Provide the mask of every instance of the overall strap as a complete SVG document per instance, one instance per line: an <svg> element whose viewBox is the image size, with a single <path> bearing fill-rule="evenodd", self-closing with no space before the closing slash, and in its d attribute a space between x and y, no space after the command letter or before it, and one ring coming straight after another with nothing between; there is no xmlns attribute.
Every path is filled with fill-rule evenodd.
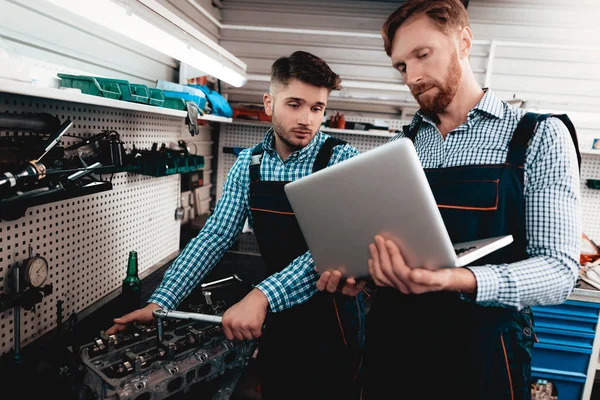
<svg viewBox="0 0 600 400"><path fill-rule="evenodd" d="M540 114L531 112L527 112L520 120L514 132L509 146L509 150L507 158L507 163L517 166L524 166L526 150L531 140L537 129L538 125L549 117L555 117L560 119L568 129L576 151L579 169L581 164L581 157L579 149L577 135L574 126L566 114Z"/></svg>
<svg viewBox="0 0 600 400"><path fill-rule="evenodd" d="M515 129L511 140L509 144L509 149L506 162L511 165L520 166L524 165L526 151L530 141L534 134L539 123L538 117L542 117L542 114L527 112L521 119ZM542 119L545 119L545 115Z"/></svg>
<svg viewBox="0 0 600 400"><path fill-rule="evenodd" d="M264 150L261 143L254 147L251 156L249 168L250 172L250 182L260 181L260 167L262 159L264 154Z"/></svg>
<svg viewBox="0 0 600 400"><path fill-rule="evenodd" d="M415 124L413 128L414 129L410 129L410 124L402 126L402 129L404 133L405 137L409 138L414 143L417 134L422 124L423 119L419 119Z"/></svg>
<svg viewBox="0 0 600 400"><path fill-rule="evenodd" d="M326 168L333 153L333 150L335 146L348 144L343 140L331 137L329 137L323 144L320 149L313 165L313 172Z"/></svg>
<svg viewBox="0 0 600 400"><path fill-rule="evenodd" d="M579 170L581 167L581 154L579 148L578 140L576 130L572 122L566 114L549 114L549 116L555 117L561 120L565 125L568 129L575 148L578 162Z"/></svg>

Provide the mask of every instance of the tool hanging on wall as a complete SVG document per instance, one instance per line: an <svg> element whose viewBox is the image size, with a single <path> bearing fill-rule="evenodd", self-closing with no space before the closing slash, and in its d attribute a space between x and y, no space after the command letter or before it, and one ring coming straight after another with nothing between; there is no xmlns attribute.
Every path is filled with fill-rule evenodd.
<svg viewBox="0 0 600 400"><path fill-rule="evenodd" d="M186 123L188 126L188 130L191 136L195 136L199 134L198 118L198 114L200 111L198 107L194 102L188 101L186 105L188 113L186 117Z"/></svg>
<svg viewBox="0 0 600 400"><path fill-rule="evenodd" d="M15 194L0 200L0 219L9 221L23 217L27 208L38 205L63 200L74 197L86 195L112 189L112 183L100 180L90 175L103 166L99 163L96 163L76 170L71 175L65 176L65 172L72 172L74 171L58 171L60 176L50 182L49 186L46 186L24 192L16 192ZM57 171L49 171L45 174L49 174Z"/></svg>
<svg viewBox="0 0 600 400"><path fill-rule="evenodd" d="M0 192L34 183L46 177L47 168L41 161L44 156L49 153L51 149L59 143L61 138L64 134L74 123L68 119L62 123L55 134L46 142L47 144L42 155L38 159L27 161L20 171L14 174L10 172L6 172L0 175Z"/></svg>
<svg viewBox="0 0 600 400"><path fill-rule="evenodd" d="M53 293L52 283L48 283L49 273L49 265L47 260L39 254L33 255L33 247L29 244L29 257L13 267L13 291L9 293L0 293L0 313L13 307L14 323L14 359L17 364L22 363L20 350L21 346L20 325L21 309L33 311L36 305L43 301L44 297Z"/></svg>
<svg viewBox="0 0 600 400"><path fill-rule="evenodd" d="M41 133L53 132L57 130L61 124L58 118L48 113L30 114L14 114L2 113L0 116L0 130L13 131L21 131Z"/></svg>
<svg viewBox="0 0 600 400"><path fill-rule="evenodd" d="M52 293L52 284L48 282L50 274L49 264L46 258L38 254L34 255L32 246L29 245L29 257L14 266L13 281L13 292L0 294L0 312L12 307L19 306L30 311L34 309L36 304L40 303L44 297Z"/></svg>
<svg viewBox="0 0 600 400"><path fill-rule="evenodd" d="M587 179L586 182L586 186L591 189L600 189L600 180L596 179Z"/></svg>
<svg viewBox="0 0 600 400"><path fill-rule="evenodd" d="M101 161L90 159L86 162L82 157L74 157L70 160L64 158L64 150L60 149L60 157L52 156L48 162L44 159L61 141L61 139L74 124L70 119L66 119L48 140L44 142L41 156L24 162L16 172L6 171L0 175L0 220L14 220L24 216L27 208L33 206L112 189L112 183L95 179L91 174L98 171L103 165ZM105 157L98 158L110 166L122 163L122 143L114 131L102 132L100 139L107 137L104 147L100 146ZM72 162L76 158L77 164Z"/></svg>
<svg viewBox="0 0 600 400"><path fill-rule="evenodd" d="M83 140L65 148L64 155L65 159L72 163L77 157L87 163L99 162L105 166L111 166L117 169L132 162L128 160L124 146L124 142L120 138L119 133L113 130L105 130L89 138L80 138Z"/></svg>

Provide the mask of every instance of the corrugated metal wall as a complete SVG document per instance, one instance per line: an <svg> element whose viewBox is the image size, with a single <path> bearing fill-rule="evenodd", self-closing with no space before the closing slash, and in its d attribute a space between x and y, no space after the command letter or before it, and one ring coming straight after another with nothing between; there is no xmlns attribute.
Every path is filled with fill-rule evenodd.
<svg viewBox="0 0 600 400"><path fill-rule="evenodd" d="M309 51L327 60L346 82L346 88L330 100L330 109L335 108L368 112L397 113L398 106L415 104L409 92L402 90L399 73L392 68L388 56L384 53L379 31L384 20L401 3L397 1L324 1L310 0L300 2L289 0L223 0L223 23L220 44L248 64L249 83L241 89L228 89L231 102L260 102L261 95L267 86L269 67L277 57L291 54L295 50ZM515 97L527 100L529 107L600 113L600 29L597 22L600 18L600 2L592 0L530 0L526 2L514 0L471 0L468 9L475 41L471 64L481 85L488 83L504 100ZM490 65L490 53L493 57Z"/></svg>
<svg viewBox="0 0 600 400"><path fill-rule="evenodd" d="M383 50L379 30L386 17L399 5L399 1L332 0L328 1L308 0L300 2L289 0L157 0L163 5L248 64L249 83L240 89L224 88L232 102L258 102L267 86L270 65L276 58L300 49L312 52L326 59L344 80L345 90L332 95L330 108L397 115L401 106L416 107L413 98L401 83L399 74L390 65L389 59ZM529 107L600 113L600 28L595 21L600 20L600 2L593 0L496 0L471 0L468 8L476 41L472 55L472 66L480 83L489 85L505 99L516 97L527 100ZM46 12L41 0L0 0L0 46L24 56L39 59L82 71L126 79L136 83L151 84L157 79L178 80L178 63L170 58L104 31L93 30L79 21L58 18Z"/></svg>

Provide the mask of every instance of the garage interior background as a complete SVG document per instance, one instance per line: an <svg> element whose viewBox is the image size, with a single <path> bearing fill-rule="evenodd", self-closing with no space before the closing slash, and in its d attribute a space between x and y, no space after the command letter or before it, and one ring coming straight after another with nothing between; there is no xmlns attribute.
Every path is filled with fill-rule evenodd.
<svg viewBox="0 0 600 400"><path fill-rule="evenodd" d="M152 178L120 172L114 176L112 191L31 208L19 221L0 221L0 293L9 292L9 275L16 264L27 258L29 243L49 260L54 291L32 312L23 311L19 320L10 309L0 314L0 355L6 355L14 349L14 323L21 323L21 346L25 346L56 328L56 302L62 300L65 319L74 311L83 315L118 294L129 251L135 248L140 256L140 276L146 276L179 253L180 222L173 218L174 209L182 203L179 176ZM206 50L219 53L225 63L245 72L247 83L240 88L221 83L221 88L231 104L258 104L267 88L270 65L277 58L302 49L324 58L343 79L344 90L332 94L327 112L344 111L347 121L386 121L396 129L407 122L418 108L383 50L379 30L382 23L399 2L387 1L193 0L135 0L124 2L136 10L163 7L193 29L222 46ZM593 138L600 138L600 4L595 0L495 0L471 0L468 9L475 40L471 61L480 85L493 89L501 98L535 111L568 112L578 131L583 160L582 168L583 220L584 232L595 241L600 241L600 193L585 186L586 179L600 179L600 154L592 150ZM114 77L154 87L157 80L183 82L200 74L197 70L102 27L84 21L43 0L0 0L0 54L13 62L0 64L0 70L22 65L29 65L41 81L54 79L57 72ZM126 146L147 147L153 142L193 141L205 159L205 186L200 197L206 211L219 198L223 181L236 156L222 153L223 146L250 146L262 138L267 125L243 121L209 121L193 139L188 135L184 112L127 107L113 103L86 103L75 97L51 94L41 89L26 89L7 80L0 79L0 103L5 113L47 112L76 122L70 133L80 136L106 129L118 130ZM364 151L387 141L386 135L340 131L330 132ZM589 398L598 364L599 341L594 339L581 383L582 398ZM579 290L572 299L590 302L590 295ZM240 250L254 251L251 243Z"/></svg>

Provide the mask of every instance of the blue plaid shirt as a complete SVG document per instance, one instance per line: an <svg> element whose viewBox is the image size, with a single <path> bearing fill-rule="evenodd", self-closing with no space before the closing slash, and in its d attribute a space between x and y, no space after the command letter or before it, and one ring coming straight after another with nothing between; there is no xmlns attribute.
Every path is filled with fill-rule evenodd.
<svg viewBox="0 0 600 400"><path fill-rule="evenodd" d="M166 272L161 283L154 292L148 301L170 310L174 309L198 284L217 263L234 242L241 231L247 218L251 227L253 223L250 207L250 186L249 165L252 148L242 151L227 176L222 195L214 211L197 237L191 240ZM280 311L304 302L316 292L315 284L318 276L314 269L315 265L311 254L308 252L296 258L285 270L272 275L256 286L268 299L271 311ZM310 174L317 155L322 145L329 136L320 131L306 147L291 154L284 162L273 147L274 134L269 129L262 143L265 152L261 164L261 179L267 181L293 181ZM356 149L348 145L335 146L329 165L337 163L359 154Z"/></svg>
<svg viewBox="0 0 600 400"><path fill-rule="evenodd" d="M558 118L549 118L540 124L527 149L524 168L525 176L524 196L526 217L526 234L528 259L511 264L487 265L469 267L477 279L477 295L475 301L481 304L520 308L528 306L555 304L565 301L574 288L578 274L581 235L580 216L580 179L575 149L567 127ZM468 114L467 121L449 133L444 140L433 121L418 111L411 124L411 129L419 120L423 121L415 140L415 147L424 168L442 168L476 164L500 164L505 162L512 134L526 110L515 108L498 99L491 91L487 90L483 98ZM395 140L405 135L399 134L390 140Z"/></svg>

